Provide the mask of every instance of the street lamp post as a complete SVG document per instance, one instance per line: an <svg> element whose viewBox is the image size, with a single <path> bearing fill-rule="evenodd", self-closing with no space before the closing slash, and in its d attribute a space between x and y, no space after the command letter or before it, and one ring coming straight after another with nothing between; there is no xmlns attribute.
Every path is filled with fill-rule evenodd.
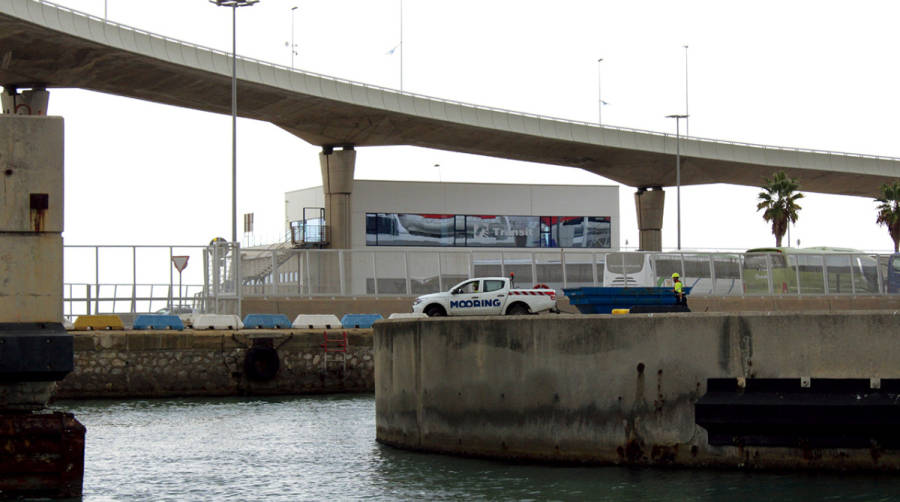
<svg viewBox="0 0 900 502"><path fill-rule="evenodd" d="M686 136L690 136L689 131L689 119L686 118L689 116L688 87L688 45L686 44L683 46L685 55L685 110L684 114L686 119L685 121L686 127Z"/></svg>
<svg viewBox="0 0 900 502"><path fill-rule="evenodd" d="M601 64L603 60L602 58L597 59L598 65L598 125L602 125L602 108L603 104L602 95L602 81Z"/></svg>
<svg viewBox="0 0 900 502"><path fill-rule="evenodd" d="M291 69L294 70L294 57L296 54L295 34L294 21L295 17L294 14L298 7L294 6L291 10L291 19L292 23L291 24L292 28L291 29Z"/></svg>
<svg viewBox="0 0 900 502"><path fill-rule="evenodd" d="M233 40L232 105L231 107L232 111L232 242L236 244L237 238L236 195L237 191L236 178L237 171L236 148L236 117L237 103L236 80L236 10L238 7L251 6L259 2L259 0L209 0L209 2L219 6L230 7L233 11Z"/></svg>
<svg viewBox="0 0 900 502"><path fill-rule="evenodd" d="M681 222L680 199L680 120L689 118L687 114L675 114L666 116L666 118L671 118L676 120L676 194L677 216L677 249L681 251Z"/></svg>

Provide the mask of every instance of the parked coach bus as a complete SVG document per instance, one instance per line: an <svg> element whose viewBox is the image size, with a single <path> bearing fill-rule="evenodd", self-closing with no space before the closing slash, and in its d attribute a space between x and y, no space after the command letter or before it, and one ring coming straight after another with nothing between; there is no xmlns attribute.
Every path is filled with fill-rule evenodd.
<svg viewBox="0 0 900 502"><path fill-rule="evenodd" d="M677 272L681 277L684 285L692 288L692 294L725 296L742 294L742 285L740 277L740 256L736 254L696 253L672 253L615 252L607 254L604 263L602 283L604 287L672 287L671 275Z"/></svg>
<svg viewBox="0 0 900 502"><path fill-rule="evenodd" d="M745 294L808 294L812 295L831 294L873 294L879 292L877 260L871 256L854 249L825 247L797 248L772 247L749 249L745 255L742 268Z"/></svg>

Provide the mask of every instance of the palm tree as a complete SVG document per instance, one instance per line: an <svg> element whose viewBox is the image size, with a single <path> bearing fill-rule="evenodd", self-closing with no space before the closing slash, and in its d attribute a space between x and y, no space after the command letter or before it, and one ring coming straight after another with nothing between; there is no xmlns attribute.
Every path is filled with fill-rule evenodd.
<svg viewBox="0 0 900 502"><path fill-rule="evenodd" d="M787 229L788 223L796 223L798 216L798 211L802 208L795 202L803 197L803 193L794 193L800 188L795 178L788 177L783 171L775 172L772 179L765 178L765 184L761 187L764 191L759 193L757 211L764 209L763 217L765 221L772 223L772 232L776 239L776 246L781 247L783 237Z"/></svg>
<svg viewBox="0 0 900 502"><path fill-rule="evenodd" d="M897 253L900 246L900 181L896 181L891 184L883 184L881 187L881 196L874 200L879 203L876 223L887 227L894 244L894 252Z"/></svg>

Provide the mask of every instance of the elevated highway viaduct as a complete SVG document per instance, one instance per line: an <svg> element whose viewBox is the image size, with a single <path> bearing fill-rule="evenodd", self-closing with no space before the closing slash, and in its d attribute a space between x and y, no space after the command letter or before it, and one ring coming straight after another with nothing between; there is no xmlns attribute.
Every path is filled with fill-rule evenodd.
<svg viewBox="0 0 900 502"><path fill-rule="evenodd" d="M427 97L291 69L251 59L237 58L238 116L270 122L321 148L320 160L326 197L326 218L332 228L331 245L338 248L349 247L349 201L357 146L407 145L580 168L635 188L642 249L660 250L664 193L661 188L676 185L676 138L672 135L563 120ZM0 85L4 86L4 112L46 112L46 89L73 87L223 114L231 113L231 56L226 53L138 30L37 0L0 0ZM882 184L900 177L900 159L746 144L690 137L681 139L681 185L724 183L756 186L778 169L801 180L804 191L874 197Z"/></svg>

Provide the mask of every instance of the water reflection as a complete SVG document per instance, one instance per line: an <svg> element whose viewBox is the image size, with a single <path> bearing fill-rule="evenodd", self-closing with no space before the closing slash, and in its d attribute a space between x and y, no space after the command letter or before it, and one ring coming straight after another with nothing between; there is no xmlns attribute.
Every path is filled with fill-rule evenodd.
<svg viewBox="0 0 900 502"><path fill-rule="evenodd" d="M152 500L511 500L692 501L855 500L874 501L900 500L900 477L835 474L787 474L617 468L613 467L554 467L518 464L409 452L375 443L374 400L370 394L276 399L240 398L127 401L82 401L57 403L56 408L72 411L88 428L86 452L85 501Z"/></svg>

